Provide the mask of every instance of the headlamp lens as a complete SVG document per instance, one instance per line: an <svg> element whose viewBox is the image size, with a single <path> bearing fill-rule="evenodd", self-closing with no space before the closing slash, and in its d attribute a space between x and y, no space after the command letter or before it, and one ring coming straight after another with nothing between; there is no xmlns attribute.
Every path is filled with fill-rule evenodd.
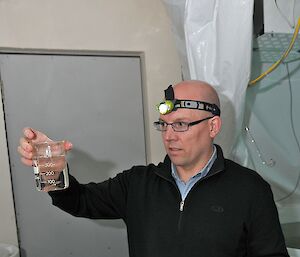
<svg viewBox="0 0 300 257"><path fill-rule="evenodd" d="M168 100L167 100L163 102L158 105L158 109L160 113L161 114L163 115L171 112L174 108L174 103L172 101Z"/></svg>

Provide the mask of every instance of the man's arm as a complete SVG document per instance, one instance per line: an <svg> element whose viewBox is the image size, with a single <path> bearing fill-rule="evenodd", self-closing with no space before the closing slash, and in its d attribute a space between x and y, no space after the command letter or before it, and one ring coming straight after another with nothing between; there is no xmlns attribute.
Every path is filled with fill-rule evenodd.
<svg viewBox="0 0 300 257"><path fill-rule="evenodd" d="M249 242L248 246L249 252L249 256L285 257L289 256L286 247L285 241L279 220L278 213L270 186L266 182L264 188L258 188L256 194L256 198L251 209L250 219L249 234Z"/></svg>
<svg viewBox="0 0 300 257"><path fill-rule="evenodd" d="M119 174L115 177L99 183L80 184L74 177L70 175L70 185L68 189L60 191L50 191L49 194L52 197L52 204L74 216L95 219L116 219L120 218L125 219L126 209L127 188L126 179L126 172L124 172Z"/></svg>

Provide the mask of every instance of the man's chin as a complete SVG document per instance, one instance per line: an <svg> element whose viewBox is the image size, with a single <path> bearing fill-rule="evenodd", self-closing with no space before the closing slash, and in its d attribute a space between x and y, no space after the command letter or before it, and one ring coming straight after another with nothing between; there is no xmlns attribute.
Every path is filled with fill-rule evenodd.
<svg viewBox="0 0 300 257"><path fill-rule="evenodd" d="M180 166L184 163L183 162L182 158L176 155L172 155L168 154L169 157L172 163L176 166Z"/></svg>

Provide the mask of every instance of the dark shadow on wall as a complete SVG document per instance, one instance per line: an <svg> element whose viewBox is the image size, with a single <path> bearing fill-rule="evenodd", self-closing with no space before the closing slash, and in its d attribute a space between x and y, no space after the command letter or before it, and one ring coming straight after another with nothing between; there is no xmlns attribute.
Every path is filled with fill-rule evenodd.
<svg viewBox="0 0 300 257"><path fill-rule="evenodd" d="M115 170L117 165L110 160L99 160L95 159L88 153L80 150L76 148L73 148L68 155L69 171L80 183L99 182L103 181L109 178L122 171ZM100 226L111 227L121 229L125 229L126 227L124 222L120 219L114 219L110 220L91 220L95 223Z"/></svg>

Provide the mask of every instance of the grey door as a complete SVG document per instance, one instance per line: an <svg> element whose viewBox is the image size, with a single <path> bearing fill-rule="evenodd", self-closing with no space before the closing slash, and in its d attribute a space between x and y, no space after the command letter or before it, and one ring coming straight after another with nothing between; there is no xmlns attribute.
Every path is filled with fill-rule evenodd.
<svg viewBox="0 0 300 257"><path fill-rule="evenodd" d="M80 182L101 181L133 165L146 163L140 58L133 57L100 56L84 54L14 54L0 53L0 72L3 88L5 120L17 221L18 233L22 257L65 257L69 256L80 257L117 257L128 256L126 229L124 223L120 220L91 220L83 218L75 218L51 205L50 197L46 193L35 191L32 169L21 165L16 149L24 126L30 126L42 131L55 140L68 139L73 143L74 148L68 155L70 171Z"/></svg>

